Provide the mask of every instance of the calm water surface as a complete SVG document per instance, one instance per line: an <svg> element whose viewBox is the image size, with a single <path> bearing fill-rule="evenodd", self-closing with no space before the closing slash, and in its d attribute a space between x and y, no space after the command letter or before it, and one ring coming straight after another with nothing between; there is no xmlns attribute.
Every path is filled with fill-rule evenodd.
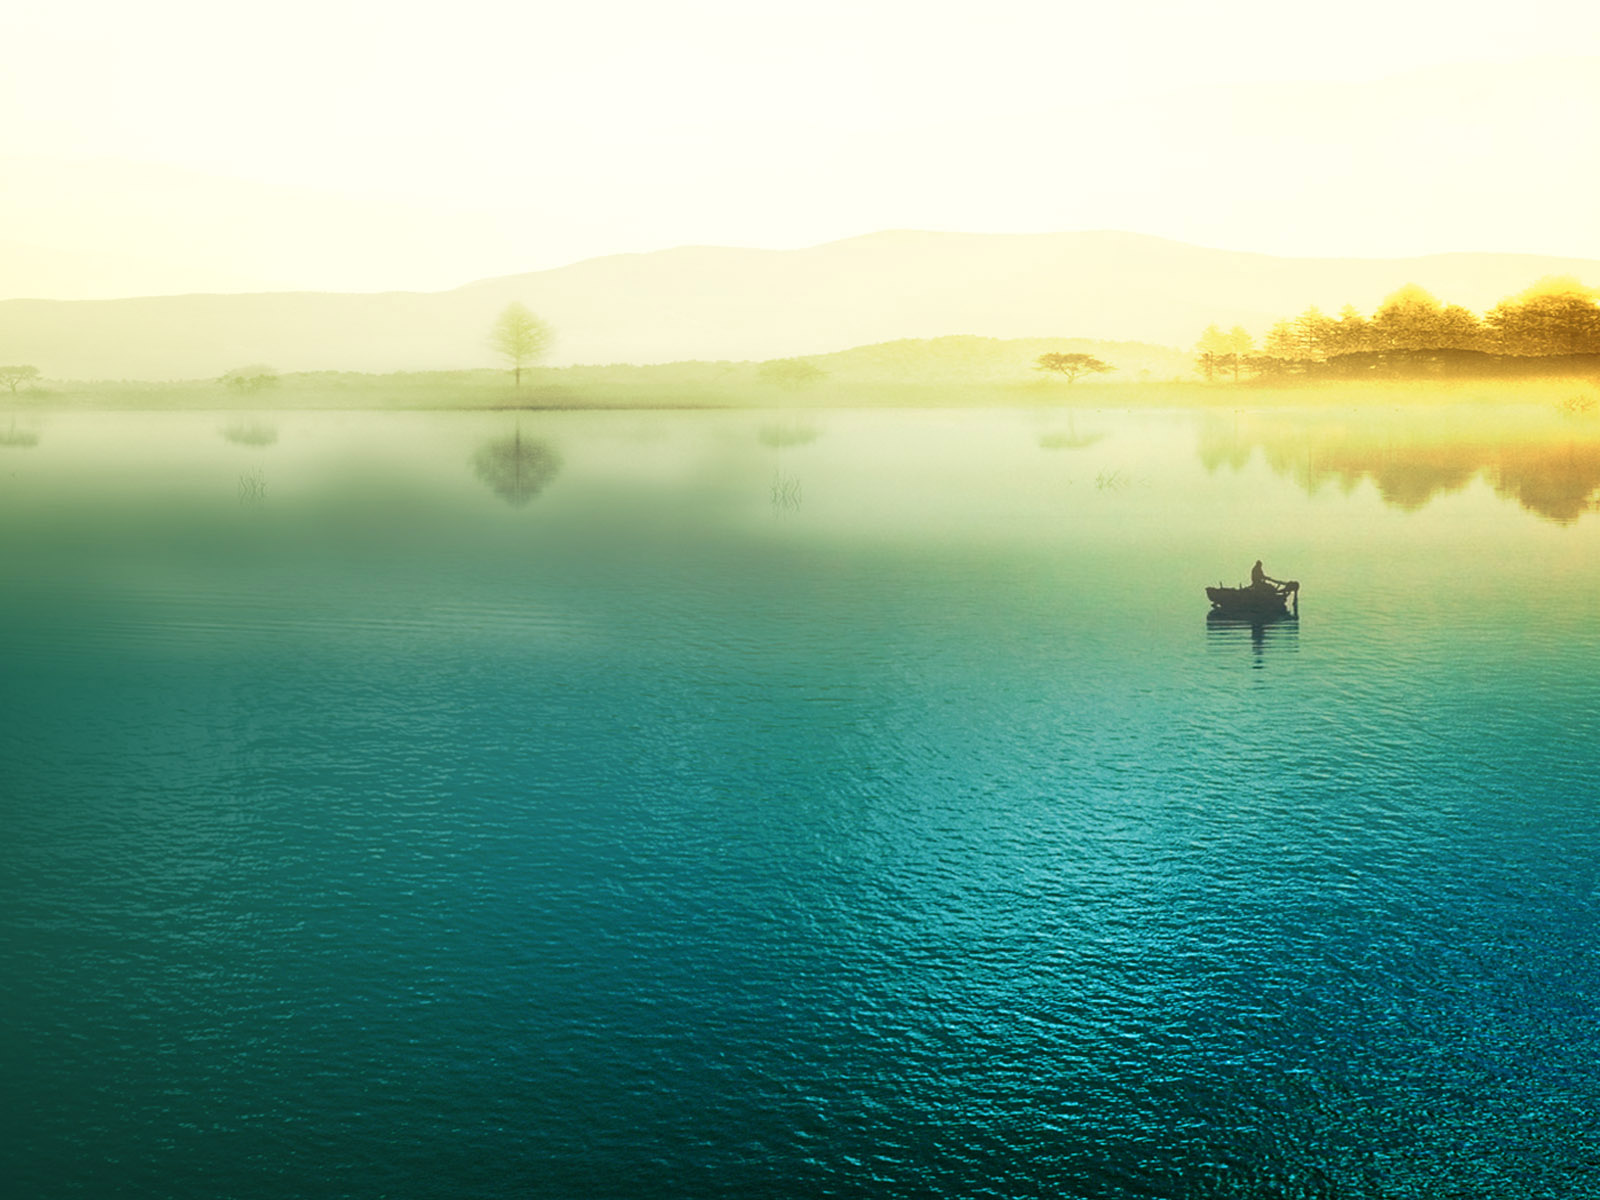
<svg viewBox="0 0 1600 1200"><path fill-rule="evenodd" d="M1559 497L1539 456L1406 457L1399 442L1191 415L901 412L804 414L283 415L244 425L208 414L42 417L0 448L0 854L4 1191L26 1197L867 1197L1567 1197L1600 1193L1600 806L1600 531L1582 445L1569 438ZM1208 627L1201 585L1239 580L1256 558L1304 584L1299 624Z"/></svg>

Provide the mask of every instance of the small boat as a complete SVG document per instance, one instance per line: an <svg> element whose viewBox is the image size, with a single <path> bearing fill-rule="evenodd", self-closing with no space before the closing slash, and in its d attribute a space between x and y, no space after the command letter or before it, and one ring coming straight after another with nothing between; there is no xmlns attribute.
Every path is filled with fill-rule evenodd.
<svg viewBox="0 0 1600 1200"><path fill-rule="evenodd" d="M1227 587L1219 585L1204 588L1215 616L1256 620L1266 620L1298 614L1298 581L1287 581L1280 585L1270 585Z"/></svg>

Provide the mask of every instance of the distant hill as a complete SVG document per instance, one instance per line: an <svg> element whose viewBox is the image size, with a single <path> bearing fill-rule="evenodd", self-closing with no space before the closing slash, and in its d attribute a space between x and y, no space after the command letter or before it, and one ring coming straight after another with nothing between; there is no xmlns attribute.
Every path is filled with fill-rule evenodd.
<svg viewBox="0 0 1600 1200"><path fill-rule="evenodd" d="M931 339L904 339L778 362L803 361L819 369L815 377L788 386L767 372L767 364L745 361L688 361L651 365L623 364L539 368L527 374L530 388L555 401L580 403L601 396L613 402L631 395L657 402L668 396L683 402L703 400L719 403L809 402L846 397L859 404L867 393L885 402L948 403L953 390L1019 398L1037 391L1058 398L1069 385L1060 376L1038 371L1037 358L1048 351L1093 353L1115 369L1110 374L1093 376L1094 382L1163 381L1190 377L1195 361L1190 353L1148 343L1062 338L1004 339L954 335ZM493 372L491 378L504 380L504 372Z"/></svg>
<svg viewBox="0 0 1600 1200"><path fill-rule="evenodd" d="M196 295L97 301L0 301L0 362L32 362L54 378L183 378L213 376L244 362L267 362L281 370L432 370L495 365L484 339L495 314L511 299L526 303L557 329L552 364L757 359L830 353L846 347L957 334L997 338L1076 338L1157 343L1186 351L1207 324L1243 325L1255 332L1314 303L1332 311L1349 302L1368 312L1401 283L1416 282L1448 300L1480 311L1545 274L1569 274L1600 284L1600 261L1500 254L1455 254L1402 259L1295 259L1213 250L1141 235L1106 232L1024 235L889 232L792 251L694 247L593 259L553 270L489 279L439 293Z"/></svg>
<svg viewBox="0 0 1600 1200"><path fill-rule="evenodd" d="M998 384L1041 383L1048 387L1062 387L1059 377L1038 373L1037 359L1048 352L1089 353L1115 368L1112 373L1094 378L1107 381L1185 377L1192 372L1195 359L1191 352L1150 343L1072 338L1026 338L1004 339L966 335L955 335L931 339L905 339L857 347L825 355L805 357L832 377L849 383L912 382L931 384Z"/></svg>

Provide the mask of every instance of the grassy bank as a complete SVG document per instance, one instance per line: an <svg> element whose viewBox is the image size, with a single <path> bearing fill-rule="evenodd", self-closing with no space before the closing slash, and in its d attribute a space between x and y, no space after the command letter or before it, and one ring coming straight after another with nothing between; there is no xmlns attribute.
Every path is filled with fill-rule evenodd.
<svg viewBox="0 0 1600 1200"><path fill-rule="evenodd" d="M1134 343L1078 343L1068 339L994 339L956 337L876 345L800 360L526 368L519 386L506 371L484 369L382 374L325 371L282 374L259 386L233 386L219 379L159 381L44 381L0 396L0 405L15 410L417 410L952 407L1245 408L1436 403L1547 404L1578 409L1600 403L1600 379L1581 374L1503 378L1203 381L1185 373L1191 359L1177 351ZM1091 346L1116 367L1115 373L1069 381L1035 369L1039 354L1077 345Z"/></svg>

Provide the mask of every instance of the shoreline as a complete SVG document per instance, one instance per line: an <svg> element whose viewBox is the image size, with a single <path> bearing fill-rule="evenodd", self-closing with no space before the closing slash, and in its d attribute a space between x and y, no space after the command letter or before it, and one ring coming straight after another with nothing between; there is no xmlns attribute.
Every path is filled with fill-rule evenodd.
<svg viewBox="0 0 1600 1200"><path fill-rule="evenodd" d="M1600 407L1600 377L1575 375L1521 378L1337 381L1280 384L1183 381L971 383L832 381L807 389L776 389L731 382L693 386L525 387L521 395L497 381L443 379L430 375L360 376L284 375L275 386L244 393L232 392L213 380L153 381L76 381L0 394L0 413L182 411L245 414L264 411L563 412L604 411L746 411L919 409L1181 409L1207 412L1243 409L1320 409L1333 407L1551 405L1580 414Z"/></svg>

